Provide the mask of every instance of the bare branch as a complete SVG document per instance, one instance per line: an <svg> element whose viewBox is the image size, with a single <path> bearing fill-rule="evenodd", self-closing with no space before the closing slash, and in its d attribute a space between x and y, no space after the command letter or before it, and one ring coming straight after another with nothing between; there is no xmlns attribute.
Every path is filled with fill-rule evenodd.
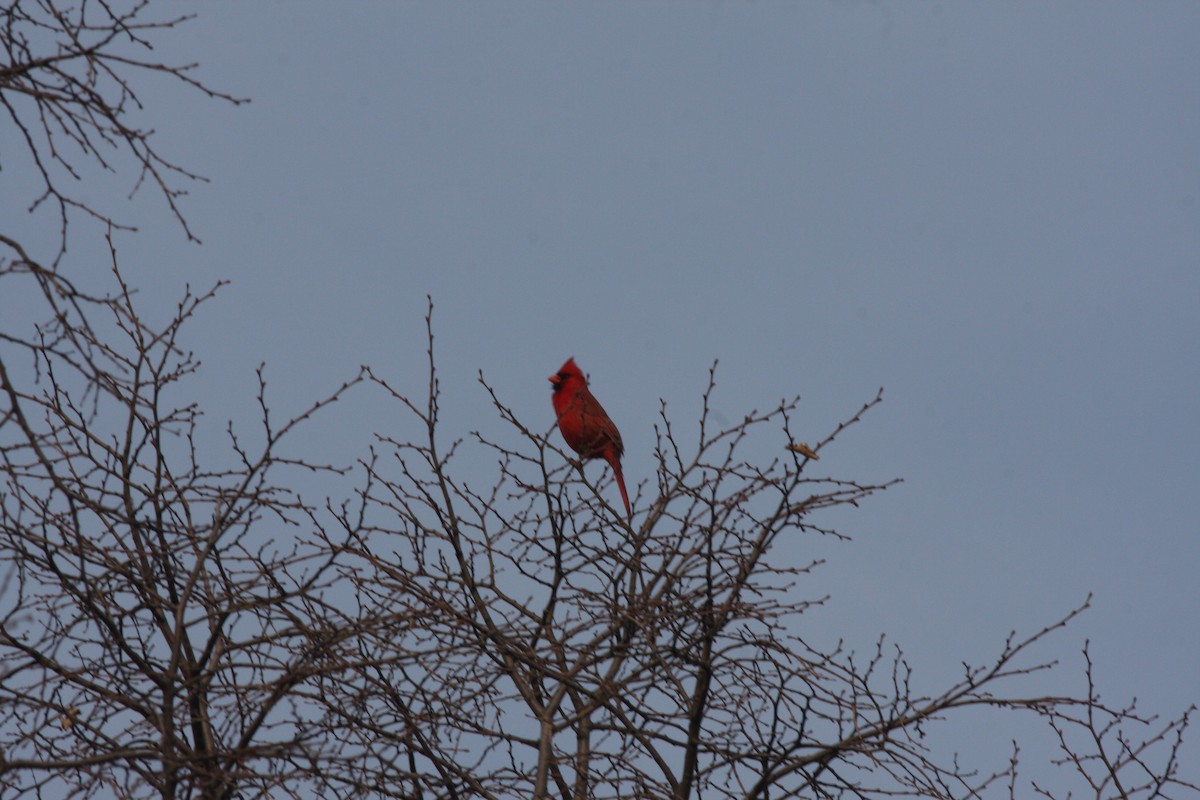
<svg viewBox="0 0 1200 800"><path fill-rule="evenodd" d="M71 185L83 181L93 166L114 174L131 165L136 175L130 194L149 184L160 194L189 240L197 241L179 205L188 184L206 179L163 156L153 141L154 130L137 125L144 108L136 85L143 76L165 76L214 99L240 104L248 101L211 88L193 76L197 64L170 64L153 57L154 43L189 20L191 16L160 12L162 4L144 0L123 0L67 5L49 0L13 0L0 18L0 46L5 60L0 64L0 104L41 180L42 191L30 204L31 213L46 203L54 207L59 219L59 248L50 268L55 268L66 250L68 227L73 211L102 222L109 229L133 229L92 203L78 198Z"/></svg>

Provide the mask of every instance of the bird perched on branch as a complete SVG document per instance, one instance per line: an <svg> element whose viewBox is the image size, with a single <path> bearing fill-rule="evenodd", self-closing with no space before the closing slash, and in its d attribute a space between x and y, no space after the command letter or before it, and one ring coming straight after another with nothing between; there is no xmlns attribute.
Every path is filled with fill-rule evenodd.
<svg viewBox="0 0 1200 800"><path fill-rule="evenodd" d="M612 467L628 518L632 517L631 507L623 477L620 461L623 454L623 444L618 430L599 402L588 389L587 379L571 357L563 365L558 372L548 378L552 385L552 401L560 431L567 444L585 460L602 458Z"/></svg>

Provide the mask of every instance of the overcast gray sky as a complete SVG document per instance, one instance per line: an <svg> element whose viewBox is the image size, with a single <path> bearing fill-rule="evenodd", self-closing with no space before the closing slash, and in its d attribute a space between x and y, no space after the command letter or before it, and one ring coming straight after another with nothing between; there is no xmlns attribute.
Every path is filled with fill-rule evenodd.
<svg viewBox="0 0 1200 800"><path fill-rule="evenodd" d="M954 674L961 659L985 660L1012 628L1031 632L1095 593L1094 609L1056 643L1073 677L1084 637L1090 637L1106 699L1142 698L1149 710L1172 713L1199 699L1200 540L1195 509L1200 477L1200 4L1192 2L636 2L354 3L213 1L159 46L164 60L198 60L207 83L253 101L236 109L163 84L143 88L161 149L213 181L195 188L183 208L204 246L188 245L159 205L137 201L128 210L143 231L120 239L122 261L151 304L224 277L234 282L190 329L206 369L196 390L213 426L253 416L254 366L265 360L279 414L297 410L368 362L416 394L423 387L425 294L433 294L447 437L501 428L474 379L480 368L523 420L551 426L548 375L574 354L625 437L627 480L650 480L658 398L667 398L678 421L694 420L710 363L719 357L717 411L730 420L801 393L801 438L817 440L885 386L885 403L821 458L820 469L838 477L906 482L837 521L855 541L821 551L831 562L801 590L834 598L811 622L862 647L886 630L930 676ZM311 432L315 446L352 455L372 430L393 431L395 407L366 400ZM51 220L36 215L23 242L50 241ZM66 266L78 270L97 252L79 244Z"/></svg>

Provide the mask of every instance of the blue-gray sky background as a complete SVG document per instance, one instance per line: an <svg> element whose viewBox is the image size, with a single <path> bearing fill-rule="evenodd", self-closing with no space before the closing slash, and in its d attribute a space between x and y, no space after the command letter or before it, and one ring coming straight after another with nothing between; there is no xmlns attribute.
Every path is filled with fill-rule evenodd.
<svg viewBox="0 0 1200 800"><path fill-rule="evenodd" d="M103 201L142 230L119 238L122 262L150 308L223 277L233 282L191 327L188 341L206 364L193 390L217 436L225 419L253 419L254 368L264 360L277 413L295 412L367 363L416 394L424 387L424 296L433 295L447 437L502 429L475 378L479 369L525 421L550 429L549 374L574 354L623 432L630 481L650 480L658 398L666 398L678 423L695 419L710 363L719 358L716 410L728 421L800 393L800 437L814 442L885 386L885 403L823 455L819 472L869 481L901 476L906 482L838 521L853 543L816 546L831 562L800 590L833 597L811 624L863 648L885 631L902 643L921 675L956 675L960 659L986 660L1012 628L1032 632L1095 593L1094 608L1054 645L1075 678L1083 639L1091 637L1105 699L1142 698L1148 710L1172 713L1200 699L1198 484L1200 468L1200 3L974 2L339 3L218 1L199 5L199 17L159 43L165 61L197 61L208 84L253 101L238 109L161 82L141 84L160 149L208 178L182 205L203 246L189 245L154 197L123 201L132 181L123 175ZM363 450L372 430L405 435L394 407L365 394L308 430L305 442L344 461ZM96 240L79 224L64 268L77 273L103 266ZM5 215L27 203L21 167L6 157ZM53 220L37 213L20 240L51 249Z"/></svg>

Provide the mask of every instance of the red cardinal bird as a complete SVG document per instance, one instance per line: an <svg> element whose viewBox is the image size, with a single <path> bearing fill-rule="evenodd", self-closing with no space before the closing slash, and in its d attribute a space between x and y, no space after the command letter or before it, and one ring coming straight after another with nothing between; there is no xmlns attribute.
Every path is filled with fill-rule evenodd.
<svg viewBox="0 0 1200 800"><path fill-rule="evenodd" d="M612 467L628 518L632 517L630 503L623 478L620 461L623 454L623 444L619 432L599 402L590 392L584 375L571 357L563 365L557 373L549 378L553 388L552 401L557 417L558 426L566 443L585 460L603 458Z"/></svg>

